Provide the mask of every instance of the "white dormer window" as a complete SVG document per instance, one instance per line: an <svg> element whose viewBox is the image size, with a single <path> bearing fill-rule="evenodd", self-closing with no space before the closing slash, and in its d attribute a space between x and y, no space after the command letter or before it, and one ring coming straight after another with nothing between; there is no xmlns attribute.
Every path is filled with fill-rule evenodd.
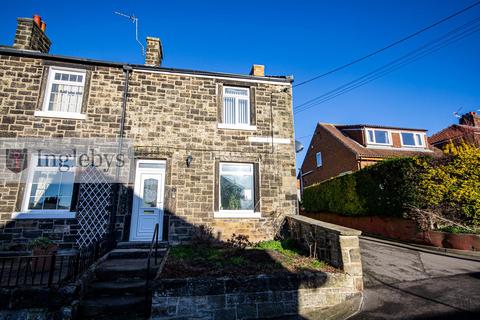
<svg viewBox="0 0 480 320"><path fill-rule="evenodd" d="M391 141L390 132L387 130L371 129L367 129L367 142L370 144L387 145L391 145Z"/></svg>
<svg viewBox="0 0 480 320"><path fill-rule="evenodd" d="M42 111L34 113L37 116L84 119L86 116L81 114L81 110L84 94L86 71L66 68L50 67L49 72Z"/></svg>
<svg viewBox="0 0 480 320"><path fill-rule="evenodd" d="M425 147L425 141L423 135L424 134L418 133L406 132L402 132L401 135L401 140L402 146L411 147Z"/></svg>
<svg viewBox="0 0 480 320"><path fill-rule="evenodd" d="M251 130L253 126L250 126L250 92L249 88L235 87L231 87L227 86L223 88L223 108L222 112L223 116L222 123L219 127L224 128L232 128L247 129Z"/></svg>

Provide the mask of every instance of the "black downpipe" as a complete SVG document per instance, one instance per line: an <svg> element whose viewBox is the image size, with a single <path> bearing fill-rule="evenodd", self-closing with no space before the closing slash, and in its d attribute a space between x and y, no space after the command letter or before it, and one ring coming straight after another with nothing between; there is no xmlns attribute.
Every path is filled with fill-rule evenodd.
<svg viewBox="0 0 480 320"><path fill-rule="evenodd" d="M129 84L129 78L132 67L128 65L124 65L123 69L125 77L124 87L122 101L122 106L120 122L119 131L119 139L118 143L117 154L121 154L123 148L124 130L125 124L126 110L128 94ZM115 207L113 208L110 221L110 230L111 234L115 234L115 227L116 217L119 210L121 198L120 196L121 188L121 183L117 180L119 180L119 175L120 167L117 166L115 175L114 198Z"/></svg>

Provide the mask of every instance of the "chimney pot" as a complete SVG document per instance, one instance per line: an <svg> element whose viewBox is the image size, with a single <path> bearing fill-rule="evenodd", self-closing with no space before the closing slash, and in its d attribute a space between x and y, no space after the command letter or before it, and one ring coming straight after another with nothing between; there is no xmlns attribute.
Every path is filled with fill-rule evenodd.
<svg viewBox="0 0 480 320"><path fill-rule="evenodd" d="M34 15L33 18L34 21L38 27L41 27L41 16L37 15Z"/></svg>
<svg viewBox="0 0 480 320"><path fill-rule="evenodd" d="M145 65L152 66L160 67L163 59L163 54L162 45L160 39L155 37L147 37L146 39L147 45L145 57Z"/></svg>
<svg viewBox="0 0 480 320"><path fill-rule="evenodd" d="M265 67L266 66L262 65L253 64L250 73L250 75L257 76L261 76L261 77L265 76Z"/></svg>
<svg viewBox="0 0 480 320"><path fill-rule="evenodd" d="M43 20L41 23L41 28L42 32L45 32L46 26L46 24Z"/></svg>

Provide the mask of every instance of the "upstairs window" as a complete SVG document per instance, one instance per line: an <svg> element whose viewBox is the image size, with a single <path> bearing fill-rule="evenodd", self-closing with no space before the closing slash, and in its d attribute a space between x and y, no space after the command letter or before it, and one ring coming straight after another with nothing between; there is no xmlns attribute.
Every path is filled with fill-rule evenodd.
<svg viewBox="0 0 480 320"><path fill-rule="evenodd" d="M369 129L367 129L367 139L368 143L373 144L386 145L390 145L391 143L390 135L389 131L385 130Z"/></svg>
<svg viewBox="0 0 480 320"><path fill-rule="evenodd" d="M48 114L56 114L60 116L65 115L65 116L79 114L81 113L81 108L83 100L86 72L82 70L67 69L61 68L51 67L49 71L43 108L43 113Z"/></svg>
<svg viewBox="0 0 480 320"><path fill-rule="evenodd" d="M233 126L244 127L250 125L250 91L248 88L234 87L223 87L223 124Z"/></svg>
<svg viewBox="0 0 480 320"><path fill-rule="evenodd" d="M322 160L322 156L321 152L317 152L316 155L316 164L317 168L322 166L323 164Z"/></svg>
<svg viewBox="0 0 480 320"><path fill-rule="evenodd" d="M402 132L401 135L402 144L403 146L414 147L424 147L425 145L423 135L419 133Z"/></svg>

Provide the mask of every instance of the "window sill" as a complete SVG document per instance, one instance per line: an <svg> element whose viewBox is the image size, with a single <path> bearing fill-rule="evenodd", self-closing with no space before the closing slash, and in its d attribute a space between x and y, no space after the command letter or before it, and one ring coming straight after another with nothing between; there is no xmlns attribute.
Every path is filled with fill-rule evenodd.
<svg viewBox="0 0 480 320"><path fill-rule="evenodd" d="M71 219L75 218L76 214L76 212L67 211L63 211L57 210L59 211L36 211L14 212L12 215L12 219L19 219L17 220L24 219Z"/></svg>
<svg viewBox="0 0 480 320"><path fill-rule="evenodd" d="M217 128L222 129L243 130L250 131L256 131L257 129L257 127L256 126L248 125L234 125L230 124L218 123L217 126Z"/></svg>
<svg viewBox="0 0 480 320"><path fill-rule="evenodd" d="M252 219L261 218L261 212L256 212L245 210L247 211L224 211L214 212L214 218L227 218Z"/></svg>
<svg viewBox="0 0 480 320"><path fill-rule="evenodd" d="M41 111L35 111L34 114L35 117L59 118L69 119L84 120L86 119L86 115L84 114L77 113L61 112Z"/></svg>

